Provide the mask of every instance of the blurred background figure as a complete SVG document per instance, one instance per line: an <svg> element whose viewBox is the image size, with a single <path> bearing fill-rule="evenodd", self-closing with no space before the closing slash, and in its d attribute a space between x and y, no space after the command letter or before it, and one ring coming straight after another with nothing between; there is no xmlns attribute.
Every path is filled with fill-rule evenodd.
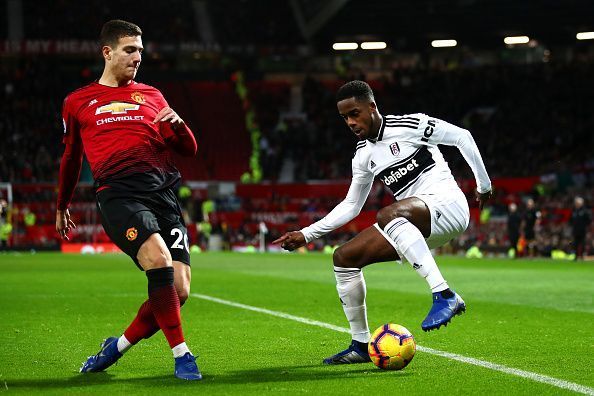
<svg viewBox="0 0 594 396"><path fill-rule="evenodd" d="M586 246L586 238L588 227L592 220L591 209L584 206L584 199L579 196L574 199L574 207L571 214L570 223L572 230L573 244L575 256L575 260L583 259L584 253Z"/></svg>
<svg viewBox="0 0 594 396"><path fill-rule="evenodd" d="M520 235L520 230L522 219L518 211L517 203L510 203L508 206L508 215L507 224L508 236L509 244L508 257L513 258L517 257L517 248L518 242Z"/></svg>
<svg viewBox="0 0 594 396"><path fill-rule="evenodd" d="M526 208L524 212L523 221L523 235L525 240L526 246L526 255L530 257L534 257L536 252L535 229L539 223L539 221L541 214L536 208L534 200L531 198L529 198L526 203Z"/></svg>
<svg viewBox="0 0 594 396"><path fill-rule="evenodd" d="M0 251L4 251L8 250L8 243L10 236L12 232L12 225L8 216L8 205L6 200L0 200Z"/></svg>

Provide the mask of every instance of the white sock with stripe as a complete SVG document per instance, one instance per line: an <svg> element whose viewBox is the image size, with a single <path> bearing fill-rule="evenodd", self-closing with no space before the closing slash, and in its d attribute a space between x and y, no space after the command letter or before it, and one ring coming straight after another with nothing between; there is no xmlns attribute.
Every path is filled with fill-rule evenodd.
<svg viewBox="0 0 594 396"><path fill-rule="evenodd" d="M337 290L345 314L349 322L352 338L354 340L365 343L369 342L370 334L367 319L365 298L366 296L366 284L361 269L357 268L346 268L333 266L337 283Z"/></svg>
<svg viewBox="0 0 594 396"><path fill-rule="evenodd" d="M191 353L185 342L183 342L172 348L172 350L174 358L182 357L183 356L187 353L189 352Z"/></svg>
<svg viewBox="0 0 594 396"><path fill-rule="evenodd" d="M117 344L117 348L120 353L123 354L133 346L127 339L124 335L121 335L118 339Z"/></svg>
<svg viewBox="0 0 594 396"><path fill-rule="evenodd" d="M448 289L448 285L440 272L434 259L420 230L406 219L402 217L398 217L389 222L384 229L387 235L395 242L396 248L399 254L403 255L421 277L425 278L432 292L438 292Z"/></svg>

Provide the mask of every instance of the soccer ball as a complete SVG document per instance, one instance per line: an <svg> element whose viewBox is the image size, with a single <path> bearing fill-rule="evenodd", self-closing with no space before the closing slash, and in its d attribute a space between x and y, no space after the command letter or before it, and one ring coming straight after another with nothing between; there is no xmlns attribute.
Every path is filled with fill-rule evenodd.
<svg viewBox="0 0 594 396"><path fill-rule="evenodd" d="M413 358L416 351L416 344L413 335L403 326L396 324L385 324L374 331L368 346L369 355L374 364L381 369L390 370L400 370L407 366Z"/></svg>

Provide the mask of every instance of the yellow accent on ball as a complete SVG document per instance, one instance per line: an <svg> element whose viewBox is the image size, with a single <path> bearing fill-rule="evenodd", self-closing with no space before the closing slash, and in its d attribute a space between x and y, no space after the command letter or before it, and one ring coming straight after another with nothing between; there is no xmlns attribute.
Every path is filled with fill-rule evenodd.
<svg viewBox="0 0 594 396"><path fill-rule="evenodd" d="M414 357L416 350L416 343L412 334L403 326L396 324L385 324L375 330L371 337L368 347L369 356L374 364L381 369L390 370L400 370L407 366Z"/></svg>

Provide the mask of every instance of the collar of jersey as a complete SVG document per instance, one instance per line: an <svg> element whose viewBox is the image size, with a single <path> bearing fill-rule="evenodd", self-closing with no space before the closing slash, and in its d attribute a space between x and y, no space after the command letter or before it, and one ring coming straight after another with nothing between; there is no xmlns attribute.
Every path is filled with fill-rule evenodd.
<svg viewBox="0 0 594 396"><path fill-rule="evenodd" d="M378 138L376 139L366 139L375 144L377 141L381 141L383 137L386 121L385 123L385 118L382 114L382 122L378 136Z"/></svg>

